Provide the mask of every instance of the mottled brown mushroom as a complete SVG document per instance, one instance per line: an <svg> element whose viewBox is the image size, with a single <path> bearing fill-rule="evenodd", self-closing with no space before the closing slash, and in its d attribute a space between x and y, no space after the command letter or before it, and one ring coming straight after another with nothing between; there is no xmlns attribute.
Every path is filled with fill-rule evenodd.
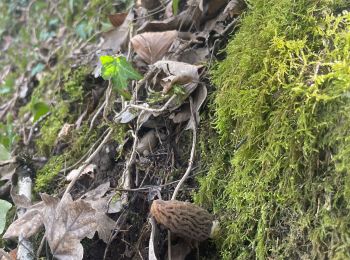
<svg viewBox="0 0 350 260"><path fill-rule="evenodd" d="M167 228L173 233L181 237L189 240L202 241L207 239L211 237L213 224L214 217L204 209L195 205L191 203L174 200L167 201L159 200L155 200L152 204L151 209L151 213L154 217L157 222L163 225Z"/></svg>

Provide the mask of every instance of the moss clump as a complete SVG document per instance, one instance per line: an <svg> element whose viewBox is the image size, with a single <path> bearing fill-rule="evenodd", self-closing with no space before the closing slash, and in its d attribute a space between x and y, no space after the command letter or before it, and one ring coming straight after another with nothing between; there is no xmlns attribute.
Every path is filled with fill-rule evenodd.
<svg viewBox="0 0 350 260"><path fill-rule="evenodd" d="M37 192L50 191L50 185L59 172L67 166L74 164L77 161L84 155L94 142L96 142L98 135L97 131L89 132L88 126L84 125L78 130L73 131L69 148L64 154L57 156L52 156L42 169L37 172L36 179L35 189ZM57 187L57 184L54 185Z"/></svg>
<svg viewBox="0 0 350 260"><path fill-rule="evenodd" d="M59 155L61 156L52 156L48 162L46 163L44 167L37 172L35 184L35 188L36 192L42 192L46 190L48 191L52 190L50 186L49 185L52 181L53 179L64 167L67 156L63 155ZM53 189L57 188L56 184Z"/></svg>
<svg viewBox="0 0 350 260"><path fill-rule="evenodd" d="M61 101L56 107L52 109L51 115L46 119L42 126L40 131L41 135L36 141L36 143L39 153L43 155L49 156L50 153L56 141L58 134L65 122L69 113L69 106L67 102Z"/></svg>
<svg viewBox="0 0 350 260"><path fill-rule="evenodd" d="M90 71L90 70L86 65L75 70L67 71L64 76L63 92L64 91L67 95L68 93L68 99L72 101L82 101L83 97L83 85L87 75L89 75Z"/></svg>
<svg viewBox="0 0 350 260"><path fill-rule="evenodd" d="M213 79L218 88L212 107L215 111L215 128L219 136L212 138L204 148L209 154L205 157L210 168L208 175L200 179L200 190L196 196L196 201L212 208L215 213L222 217L223 234L218 242L224 259L324 259L350 259L350 253L350 158L350 94L350 15L346 12L336 15L332 13L347 5L346 1L308 0L292 1L250 0L250 9L242 20L241 28L227 47L227 59L219 64L213 73ZM239 148L235 147L243 140L247 141Z"/></svg>

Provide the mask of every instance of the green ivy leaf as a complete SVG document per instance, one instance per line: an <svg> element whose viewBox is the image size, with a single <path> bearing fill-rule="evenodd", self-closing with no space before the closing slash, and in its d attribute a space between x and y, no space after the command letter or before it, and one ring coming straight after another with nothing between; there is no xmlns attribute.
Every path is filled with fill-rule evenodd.
<svg viewBox="0 0 350 260"><path fill-rule="evenodd" d="M3 144L0 143L0 161L5 161L10 159L11 158L11 154L10 153Z"/></svg>
<svg viewBox="0 0 350 260"><path fill-rule="evenodd" d="M4 200L0 200L0 234L2 234L4 230L6 222L6 215L8 211L12 206L12 204Z"/></svg>
<svg viewBox="0 0 350 260"><path fill-rule="evenodd" d="M49 107L46 103L42 102L37 102L33 104L32 109L32 113L34 117L34 122L36 122L40 117L44 115L48 112L49 112L50 108Z"/></svg>
<svg viewBox="0 0 350 260"><path fill-rule="evenodd" d="M128 81L132 79L135 80L140 80L142 77L132 66L126 59L124 56L120 56L116 57L105 55L107 56L101 56L100 59L102 65L101 74L102 78L106 80L111 80L117 92L121 95L130 100L131 96L127 89Z"/></svg>

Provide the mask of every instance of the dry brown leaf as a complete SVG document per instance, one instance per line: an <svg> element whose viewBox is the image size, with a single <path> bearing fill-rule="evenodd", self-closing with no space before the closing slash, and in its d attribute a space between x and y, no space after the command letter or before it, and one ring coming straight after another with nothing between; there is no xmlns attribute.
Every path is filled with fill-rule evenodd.
<svg viewBox="0 0 350 260"><path fill-rule="evenodd" d="M46 229L45 234L54 257L61 259L83 259L83 248L80 242L80 240L96 232L97 225L95 211L90 205L90 204L82 200L73 201L70 195L66 194L59 203L53 197L46 195L42 198L45 204L44 217L44 224Z"/></svg>
<svg viewBox="0 0 350 260"><path fill-rule="evenodd" d="M155 130L151 129L153 130L148 131L139 141L137 145L136 150L137 152L146 156L151 152L152 152L155 147L157 144L158 139L157 139Z"/></svg>
<svg viewBox="0 0 350 260"><path fill-rule="evenodd" d="M203 13L203 20L207 20L210 19L218 14L219 10L225 6L227 2L227 0L201 0L199 4L199 7Z"/></svg>
<svg viewBox="0 0 350 260"><path fill-rule="evenodd" d="M174 31L156 32L150 32L139 34L135 36L131 39L131 43L136 53L148 64L152 64L161 59L162 59L169 49L171 45L178 35L177 31L173 30Z"/></svg>
<svg viewBox="0 0 350 260"><path fill-rule="evenodd" d="M198 121L197 123L199 123L199 114L198 113L200 108L205 100L207 96L207 88L203 85L199 85L193 93L192 98L193 96L193 109L196 114L195 116L198 117L196 121ZM187 104L182 107L181 106L181 111L175 114L173 114L169 117L173 120L174 123L178 123L186 121L190 119L191 115L190 105L188 104Z"/></svg>
<svg viewBox="0 0 350 260"><path fill-rule="evenodd" d="M96 213L97 229L98 234L99 238L103 240L106 243L108 243L109 238L112 231L115 227L115 221L113 220L103 213Z"/></svg>
<svg viewBox="0 0 350 260"><path fill-rule="evenodd" d="M58 132L57 141L59 140L63 140L68 137L74 128L74 124L71 124L65 123L62 127L59 133Z"/></svg>
<svg viewBox="0 0 350 260"><path fill-rule="evenodd" d="M92 178L97 166L94 164L88 164L80 174L79 178L83 176L84 175L88 174L92 174ZM78 175L81 170L82 167L84 167L84 165L76 169L72 170L66 177L67 182L68 181L71 181Z"/></svg>
<svg viewBox="0 0 350 260"><path fill-rule="evenodd" d="M20 195L16 193L13 186L12 185L10 192L10 193L12 200L18 209L19 208L29 208L32 204L30 200L24 195Z"/></svg>
<svg viewBox="0 0 350 260"><path fill-rule="evenodd" d="M236 15L238 15L242 13L245 7L246 6L244 1L242 0L231 0L225 8L223 13L226 14L228 14L231 18Z"/></svg>
<svg viewBox="0 0 350 260"><path fill-rule="evenodd" d="M122 49L123 50L128 39L130 27L130 25L134 18L134 14L131 10L128 14L121 26L120 26L109 31L103 34L103 37L105 41L102 45L101 48L103 50L107 49L111 49L113 51L118 51Z"/></svg>
<svg viewBox="0 0 350 260"><path fill-rule="evenodd" d="M96 200L101 198L106 194L110 187L110 182L108 181L100 185L94 189L85 193L84 195L84 199L89 200Z"/></svg>
<svg viewBox="0 0 350 260"><path fill-rule="evenodd" d="M117 14L108 15L108 17L111 23L114 27L118 27L122 25L126 18L128 14L129 13L115 13Z"/></svg>
<svg viewBox="0 0 350 260"><path fill-rule="evenodd" d="M164 78L161 83L163 87L163 93L167 93L171 89L174 84L180 84L185 85L184 91L185 89L186 94L190 94L196 87L198 83L199 79L198 68L197 66L181 62L173 61L159 61L154 64L155 67L162 70L168 77Z"/></svg>
<svg viewBox="0 0 350 260"><path fill-rule="evenodd" d="M38 230L44 223L45 229L45 234L54 257L58 259L65 259L80 260L83 256L83 248L80 242L84 237L92 237L97 230L101 239L106 240L114 226L115 222L102 212L96 211L89 202L81 199L73 201L70 194L66 194L61 200L46 194L41 194L42 201L30 207L24 215L10 225L3 237L6 239L21 236L28 238L39 231ZM96 197L103 196L107 186L105 183L103 187L99 187L100 191L91 196Z"/></svg>
<svg viewBox="0 0 350 260"><path fill-rule="evenodd" d="M40 228L43 224L43 217L41 213L42 209L44 206L43 202L36 204L36 209L29 209L23 216L12 223L8 228L6 232L3 236L4 239L12 239L21 235L25 238L28 238L37 233Z"/></svg>
<svg viewBox="0 0 350 260"><path fill-rule="evenodd" d="M200 22L201 17L202 13L198 7L198 5L191 5L191 6L179 14L175 16L169 18L162 21L154 21L146 22L138 29L138 33L147 32L156 32L173 30L184 31L188 29L192 26L199 28Z"/></svg>

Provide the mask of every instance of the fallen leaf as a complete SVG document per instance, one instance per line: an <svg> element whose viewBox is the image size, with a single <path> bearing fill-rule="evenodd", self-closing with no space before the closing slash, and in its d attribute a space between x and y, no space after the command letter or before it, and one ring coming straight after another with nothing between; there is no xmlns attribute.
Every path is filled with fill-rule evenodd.
<svg viewBox="0 0 350 260"><path fill-rule="evenodd" d="M202 18L203 20L207 20L212 18L218 14L219 10L225 6L227 2L227 0L201 0L199 4L199 7L202 12Z"/></svg>
<svg viewBox="0 0 350 260"><path fill-rule="evenodd" d="M137 31L138 33L147 32L153 32L168 31L173 30L184 31L188 29L193 25L197 28L199 28L201 16L202 13L198 7L198 5L191 5L185 10L179 14L175 16L169 18L162 21L155 21L145 22Z"/></svg>
<svg viewBox="0 0 350 260"><path fill-rule="evenodd" d="M195 113L197 114L200 108L205 100L207 96L207 88L203 85L199 85L193 93L192 95L193 99L193 108ZM172 119L174 123L178 123L183 122L189 120L191 116L190 106L191 105L187 104L182 107L181 106L181 111L177 113L170 116L170 119Z"/></svg>
<svg viewBox="0 0 350 260"><path fill-rule="evenodd" d="M130 25L132 22L134 18L134 14L132 10L130 10L123 23L118 27L111 30L107 32L103 33L104 42L101 47L102 50L106 49L110 49L113 51L118 51L123 50L128 46L125 46L129 36Z"/></svg>
<svg viewBox="0 0 350 260"><path fill-rule="evenodd" d="M12 187L10 191L10 194L13 202L17 208L29 208L32 204L30 200L24 195L20 195L15 193L13 186Z"/></svg>
<svg viewBox="0 0 350 260"><path fill-rule="evenodd" d="M90 205L90 204L82 200L73 201L70 195L66 194L59 203L49 195L41 196L45 204L45 208L43 214L44 216L45 234L53 255L55 257L59 259L83 259L83 248L80 242L82 239L95 232L97 227L97 223L94 209Z"/></svg>
<svg viewBox="0 0 350 260"><path fill-rule="evenodd" d="M113 220L105 214L103 213L96 213L97 230L99 238L103 240L106 243L108 243L109 239L111 233L115 227L115 221Z"/></svg>
<svg viewBox="0 0 350 260"><path fill-rule="evenodd" d="M106 240L107 234L110 233L114 226L114 221L107 216L103 216L105 212L96 211L89 202L82 199L73 201L70 194L66 194L61 200L46 194L41 194L42 201L28 208L26 213L10 225L3 237L6 239L22 236L28 238L38 232L39 228L44 224L46 237L54 257L58 259L66 259L79 260L83 258L83 248L80 242L83 238L87 237L91 238L98 230L101 239ZM107 185L101 186L96 194L89 194L93 197L98 197L102 195L106 189Z"/></svg>
<svg viewBox="0 0 350 260"><path fill-rule="evenodd" d="M76 176L80 173L80 175L79 178L84 175L86 174L90 174L95 172L96 168L97 168L95 164L88 164L81 173L80 172L81 170L84 166L85 165L81 166L77 169L72 170L66 177L67 182L68 181L71 181L76 178Z"/></svg>
<svg viewBox="0 0 350 260"><path fill-rule="evenodd" d="M128 14L129 13L115 13L117 14L108 15L108 17L111 23L114 27L118 27L122 25L126 18Z"/></svg>
<svg viewBox="0 0 350 260"><path fill-rule="evenodd" d="M197 66L181 62L173 61L162 61L155 62L154 66L163 71L168 77L162 79L163 87L163 93L167 92L171 89L174 84L181 84L188 85L184 88L187 95L189 95L196 87L198 83L199 79L198 68Z"/></svg>
<svg viewBox="0 0 350 260"><path fill-rule="evenodd" d="M44 206L43 202L41 202L36 204L27 210L25 214L18 219L13 222L8 228L6 232L3 236L4 239L11 239L16 237L23 236L24 238L28 238L37 233L40 228L43 224L43 217L41 213L42 210Z"/></svg>
<svg viewBox="0 0 350 260"><path fill-rule="evenodd" d="M100 185L94 189L85 193L83 198L87 200L96 200L101 198L106 194L110 187L110 182L108 181Z"/></svg>
<svg viewBox="0 0 350 260"><path fill-rule="evenodd" d="M116 117L114 118L115 122L124 123L128 123L138 116L139 112L140 111L134 111L134 109L130 108L129 108L123 112Z"/></svg>
<svg viewBox="0 0 350 260"><path fill-rule="evenodd" d="M157 144L158 139L157 139L155 130L151 129L153 130L148 131L139 141L137 145L136 150L139 154L144 154L142 155L146 156L151 152L152 152Z"/></svg>
<svg viewBox="0 0 350 260"><path fill-rule="evenodd" d="M227 5L224 10L223 12L224 14L228 14L230 18L231 18L236 15L238 15L242 13L246 6L245 2L242 0L231 0Z"/></svg>
<svg viewBox="0 0 350 260"><path fill-rule="evenodd" d="M177 31L173 31L157 32L148 32L136 35L131 39L131 43L136 53L148 64L152 64L161 59L162 59L169 49L169 48L178 35Z"/></svg>
<svg viewBox="0 0 350 260"><path fill-rule="evenodd" d="M70 135L70 134L74 128L74 124L71 124L65 123L62 127L59 133L58 132L57 140L63 140Z"/></svg>

